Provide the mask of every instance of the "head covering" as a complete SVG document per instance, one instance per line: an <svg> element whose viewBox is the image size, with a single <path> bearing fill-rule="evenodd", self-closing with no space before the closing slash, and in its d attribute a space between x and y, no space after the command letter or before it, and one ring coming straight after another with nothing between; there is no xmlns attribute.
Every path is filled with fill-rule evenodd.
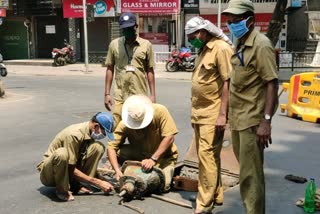
<svg viewBox="0 0 320 214"><path fill-rule="evenodd" d="M208 31L212 36L223 39L225 41L231 45L232 45L232 43L229 38L225 35L221 29L217 27L211 22L208 20L206 20L199 16L197 16L192 18L186 23L185 28L185 33L188 35L193 33L201 29L204 29Z"/></svg>
<svg viewBox="0 0 320 214"><path fill-rule="evenodd" d="M222 12L222 14L226 14L228 13L236 15L244 14L244 13L249 11L254 13L254 8L253 4L251 0L231 0L228 4L228 8Z"/></svg>
<svg viewBox="0 0 320 214"><path fill-rule="evenodd" d="M112 133L114 122L113 117L110 113L106 112L98 112L100 113L96 114L96 119L99 124L99 125L103 127L107 135L107 136L110 140L114 140L114 137Z"/></svg>
<svg viewBox="0 0 320 214"><path fill-rule="evenodd" d="M134 129L140 129L144 128L149 125L153 118L154 109L151 101L147 96L143 95L135 95L128 97L124 103L122 109L122 120L125 125L129 128Z"/></svg>
<svg viewBox="0 0 320 214"><path fill-rule="evenodd" d="M133 14L129 12L126 12L122 13L119 19L119 24L121 29L134 26L136 25L136 16Z"/></svg>

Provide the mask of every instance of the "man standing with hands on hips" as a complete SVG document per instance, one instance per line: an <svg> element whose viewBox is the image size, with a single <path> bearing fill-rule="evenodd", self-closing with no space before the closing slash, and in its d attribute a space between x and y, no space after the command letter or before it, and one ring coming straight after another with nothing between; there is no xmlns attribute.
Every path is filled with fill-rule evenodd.
<svg viewBox="0 0 320 214"><path fill-rule="evenodd" d="M278 100L277 94L278 88L278 78L276 72L276 62L274 49L269 39L258 31L254 29L255 20L253 3L249 0L231 0L228 5L228 8L222 12L226 17L228 27L230 31L237 40L235 53L231 59L233 69L230 76L229 95L229 121L231 129L231 134L234 153L240 164L240 192L247 214L265 214L265 186L263 166L264 153L264 149L272 143L271 136L271 120L276 108Z"/></svg>
<svg viewBox="0 0 320 214"><path fill-rule="evenodd" d="M111 111L112 102L111 89L113 78L115 79L113 99L114 101L113 113L114 121L114 127L115 129L121 119L121 112L122 106L127 97L138 94L148 95L147 89L149 85L150 95L150 99L152 102L156 102L155 95L155 87L154 68L155 64L153 55L152 45L148 40L138 37L137 32L138 27L135 15L129 12L126 12L120 15L119 22L120 28L122 31L123 36L115 39L110 43L105 63L107 67L105 82L105 97L104 99L107 110Z"/></svg>

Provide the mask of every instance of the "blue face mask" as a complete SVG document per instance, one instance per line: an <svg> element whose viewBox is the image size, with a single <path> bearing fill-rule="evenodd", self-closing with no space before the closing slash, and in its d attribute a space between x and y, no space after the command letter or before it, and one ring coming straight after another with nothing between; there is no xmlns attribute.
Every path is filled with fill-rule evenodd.
<svg viewBox="0 0 320 214"><path fill-rule="evenodd" d="M235 23L227 24L227 26L230 32L238 39L239 39L245 35L249 30L247 26L246 25L247 21L250 17L237 23Z"/></svg>
<svg viewBox="0 0 320 214"><path fill-rule="evenodd" d="M97 134L93 131L91 134L91 138L95 140L100 140L106 137L102 134L102 132L100 128L99 129L99 134Z"/></svg>

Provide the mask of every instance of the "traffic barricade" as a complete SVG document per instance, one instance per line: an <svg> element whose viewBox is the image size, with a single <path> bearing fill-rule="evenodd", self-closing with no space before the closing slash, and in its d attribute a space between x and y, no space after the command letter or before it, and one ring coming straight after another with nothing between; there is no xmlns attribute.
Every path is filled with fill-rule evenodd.
<svg viewBox="0 0 320 214"><path fill-rule="evenodd" d="M307 72L309 73L304 73L293 75L290 79L290 83L282 83L283 91L289 90L288 99L288 103L279 105L283 114L287 110L287 115L294 118L301 117L303 121L313 122L315 123L320 122L320 72Z"/></svg>

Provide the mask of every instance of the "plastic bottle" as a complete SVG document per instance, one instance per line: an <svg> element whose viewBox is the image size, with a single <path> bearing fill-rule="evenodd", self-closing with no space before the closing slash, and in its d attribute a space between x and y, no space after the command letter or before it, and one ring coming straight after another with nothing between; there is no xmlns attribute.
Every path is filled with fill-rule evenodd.
<svg viewBox="0 0 320 214"><path fill-rule="evenodd" d="M315 199L316 187L315 183L314 178L310 178L310 180L307 184L305 194L304 211L307 213L314 213L315 211Z"/></svg>

